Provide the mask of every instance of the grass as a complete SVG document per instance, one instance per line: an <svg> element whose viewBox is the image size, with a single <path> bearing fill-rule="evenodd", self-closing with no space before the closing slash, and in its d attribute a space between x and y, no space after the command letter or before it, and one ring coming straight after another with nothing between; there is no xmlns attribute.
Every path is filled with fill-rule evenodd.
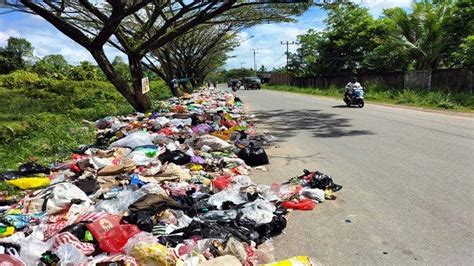
<svg viewBox="0 0 474 266"><path fill-rule="evenodd" d="M20 83L14 84L6 84L1 82L2 76L0 78L0 171L16 169L18 165L36 157L39 163L46 164L69 157L72 149L81 144L91 144L95 141L94 129L90 122L108 116L132 113L133 109L110 83L97 81L63 81L47 79L39 79L25 86ZM150 96L154 105L160 100L171 97L170 92L163 81L153 81L150 85Z"/></svg>
<svg viewBox="0 0 474 266"><path fill-rule="evenodd" d="M369 101L404 105L427 108L450 110L464 112L470 112L474 111L474 96L472 93L464 92L453 93L443 89L437 89L428 91L424 90L408 89L398 90L385 88L375 85L369 85L365 91L365 99ZM293 86L281 85L268 85L266 84L262 87L265 89L298 93L322 96L326 96L341 99L344 92L344 88L330 87L326 89L314 88L302 88Z"/></svg>

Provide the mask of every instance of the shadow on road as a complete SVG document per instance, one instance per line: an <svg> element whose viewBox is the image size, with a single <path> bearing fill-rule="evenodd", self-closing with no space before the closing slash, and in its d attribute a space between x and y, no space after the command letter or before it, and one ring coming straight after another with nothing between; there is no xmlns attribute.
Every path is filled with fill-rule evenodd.
<svg viewBox="0 0 474 266"><path fill-rule="evenodd" d="M354 105L352 105L349 107L346 105L334 105L336 106L332 106L332 108L353 108L360 109L358 106Z"/></svg>
<svg viewBox="0 0 474 266"><path fill-rule="evenodd" d="M375 134L371 131L367 130L351 130L350 120L346 118L339 118L337 114L324 113L317 109L311 110L286 110L276 109L278 110L262 111L257 111L253 112L259 121L258 123L264 125L272 133L269 133L281 139L282 139L294 136L300 131L304 131L312 133L314 137L327 138L332 138L363 135L370 135Z"/></svg>

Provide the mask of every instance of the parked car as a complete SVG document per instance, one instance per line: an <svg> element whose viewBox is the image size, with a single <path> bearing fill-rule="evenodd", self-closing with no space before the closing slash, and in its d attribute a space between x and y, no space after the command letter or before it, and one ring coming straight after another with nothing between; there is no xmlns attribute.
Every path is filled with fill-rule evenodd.
<svg viewBox="0 0 474 266"><path fill-rule="evenodd" d="M245 77L242 82L243 85L245 90L254 89L261 89L261 80L257 77Z"/></svg>

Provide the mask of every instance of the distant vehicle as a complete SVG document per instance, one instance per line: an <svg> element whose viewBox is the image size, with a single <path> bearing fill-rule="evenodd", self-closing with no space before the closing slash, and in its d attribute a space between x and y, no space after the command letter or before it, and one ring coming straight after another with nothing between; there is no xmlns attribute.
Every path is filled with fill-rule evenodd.
<svg viewBox="0 0 474 266"><path fill-rule="evenodd" d="M239 81L236 79L228 79L227 84L228 88L229 86L230 88L235 81Z"/></svg>
<svg viewBox="0 0 474 266"><path fill-rule="evenodd" d="M242 82L243 85L245 90L254 89L261 89L261 80L257 77L245 77Z"/></svg>

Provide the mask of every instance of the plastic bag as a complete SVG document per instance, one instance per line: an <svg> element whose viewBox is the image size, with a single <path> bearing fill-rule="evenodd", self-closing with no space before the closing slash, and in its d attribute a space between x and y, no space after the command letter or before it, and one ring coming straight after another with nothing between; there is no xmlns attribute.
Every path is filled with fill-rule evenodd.
<svg viewBox="0 0 474 266"><path fill-rule="evenodd" d="M257 199L253 202L243 205L245 206L239 210L242 214L242 218L247 219L254 221L257 225L269 223L272 221L276 207L271 203L265 200L261 199Z"/></svg>
<svg viewBox="0 0 474 266"><path fill-rule="evenodd" d="M90 206L92 202L83 191L76 186L70 183L57 183L41 190L36 191L30 195L26 196L24 200L26 206L25 211L26 213L39 212L45 211L49 214L55 214L64 210L68 208L73 204L77 204L86 207Z"/></svg>
<svg viewBox="0 0 474 266"><path fill-rule="evenodd" d="M18 257L13 256L15 255L4 254L0 254L0 266L26 266L26 264Z"/></svg>
<svg viewBox="0 0 474 266"><path fill-rule="evenodd" d="M150 134L146 132L140 131L132 133L131 134L125 137L114 142L110 145L110 148L115 147L128 147L132 149L133 149L139 146L149 145L153 145Z"/></svg>
<svg viewBox="0 0 474 266"><path fill-rule="evenodd" d="M245 198L244 198L240 195L238 190L232 187L230 187L217 193L208 198L208 203L211 205L215 206L219 209L221 209L223 203L228 201L233 203L235 204L239 204L247 202Z"/></svg>
<svg viewBox="0 0 474 266"><path fill-rule="evenodd" d="M191 162L191 157L183 152L178 150L172 151L166 150L166 151L158 156L158 158L161 162L162 163L173 163L177 165L183 165L188 163Z"/></svg>
<svg viewBox="0 0 474 266"><path fill-rule="evenodd" d="M263 266L313 266L314 264L309 257L305 256L296 256L288 259L272 263L266 264L261 265Z"/></svg>
<svg viewBox="0 0 474 266"><path fill-rule="evenodd" d="M206 146L210 147L213 151L223 151L231 149L233 146L227 142L217 137L209 135L204 135L199 138L197 142L196 147L197 149L201 149L201 147Z"/></svg>
<svg viewBox="0 0 474 266"><path fill-rule="evenodd" d="M310 199L302 199L297 202L293 201L287 201L282 203L281 206L288 209L305 210L310 210L314 209L315 205L315 203Z"/></svg>
<svg viewBox="0 0 474 266"><path fill-rule="evenodd" d="M176 257L174 256L173 252L169 250L164 246L149 239L147 239L146 235L141 235L139 234L137 238L131 238L127 244L126 249L127 254L135 258L140 265L175 265L176 261Z"/></svg>
<svg viewBox="0 0 474 266"><path fill-rule="evenodd" d="M223 190L229 186L232 181L232 176L219 176L212 180L212 185L219 190Z"/></svg>
<svg viewBox="0 0 474 266"><path fill-rule="evenodd" d="M148 232L152 232L154 224L150 214L146 211L140 211L132 213L128 216L123 217L123 220L131 224L137 225L140 230Z"/></svg>
<svg viewBox="0 0 474 266"><path fill-rule="evenodd" d="M102 200L96 206L97 211L104 211L111 214L119 214L127 211L129 206L147 194L141 189L137 190L125 189L118 193L116 199Z"/></svg>
<svg viewBox="0 0 474 266"><path fill-rule="evenodd" d="M234 256L230 255L223 255L225 256L220 256L216 258L209 260L200 264L200 266L219 266L223 265L228 266L240 266L242 265L240 261Z"/></svg>
<svg viewBox="0 0 474 266"><path fill-rule="evenodd" d="M99 242L100 248L104 251L110 253L121 253L129 238L139 233L140 233L140 229L135 225L126 224L122 225L116 226L106 232L105 233Z"/></svg>
<svg viewBox="0 0 474 266"><path fill-rule="evenodd" d="M38 239L33 235L31 235L20 242L21 249L20 250L20 255L23 261L28 265L36 265L36 264L39 260L44 252L50 250L51 246L51 244L42 241Z"/></svg>
<svg viewBox="0 0 474 266"><path fill-rule="evenodd" d="M27 163L20 165L19 168L20 173L23 175L40 174L40 173L48 175L50 173L50 169L46 167L41 165L34 162L27 162Z"/></svg>
<svg viewBox="0 0 474 266"><path fill-rule="evenodd" d="M49 185L51 180L47 177L41 176L34 176L32 177L23 177L11 180L9 180L5 181L9 184L13 185L23 190L35 189L45 187Z"/></svg>
<svg viewBox="0 0 474 266"><path fill-rule="evenodd" d="M316 200L320 202L324 202L325 198L325 192L322 190L317 188L311 189L307 188L303 188L300 192L301 195L308 198Z"/></svg>
<svg viewBox="0 0 474 266"><path fill-rule="evenodd" d="M250 143L247 147L240 150L237 155L240 158L244 160L247 165L252 166L257 166L264 165L269 163L268 157L264 149L260 147L255 147L253 143Z"/></svg>
<svg viewBox="0 0 474 266"><path fill-rule="evenodd" d="M72 264L76 265L85 262L87 259L85 255L77 248L73 245L69 244L63 244L57 248L55 252L56 254L60 259L60 261L61 265L65 265Z"/></svg>

